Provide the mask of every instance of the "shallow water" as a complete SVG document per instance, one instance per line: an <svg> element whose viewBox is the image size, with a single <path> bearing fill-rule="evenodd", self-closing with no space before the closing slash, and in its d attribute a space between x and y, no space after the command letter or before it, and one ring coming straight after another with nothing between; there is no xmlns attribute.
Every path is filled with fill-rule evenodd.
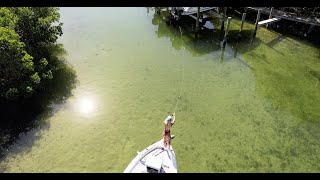
<svg viewBox="0 0 320 180"><path fill-rule="evenodd" d="M138 151L161 138L164 120L174 109L181 90L181 98L176 110L176 123L172 130L176 137L172 143L177 157L179 172L319 172L320 130L320 54L319 47L273 32L265 28L259 28L256 39L245 38L238 43L231 37L223 51L219 30L212 30L204 33L197 38L185 28L174 28L166 24L152 9L142 8L60 8L64 34L59 40L68 52L68 59L76 71L79 84L66 104L56 106L55 114L48 119L45 127L40 127L21 135L20 139L9 149L5 157L0 163L1 170L5 172L122 172ZM240 21L236 17L231 21L230 36L238 32ZM251 34L254 26L246 22L243 34ZM220 27L219 21L213 19L211 27Z"/></svg>

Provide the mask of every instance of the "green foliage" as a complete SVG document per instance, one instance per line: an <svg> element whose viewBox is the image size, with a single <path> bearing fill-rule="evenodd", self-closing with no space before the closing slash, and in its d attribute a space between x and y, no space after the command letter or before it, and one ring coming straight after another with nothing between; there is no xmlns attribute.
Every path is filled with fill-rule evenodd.
<svg viewBox="0 0 320 180"><path fill-rule="evenodd" d="M11 11L9 9L5 8L0 8L0 25L1 27L5 27L7 26L11 28L14 28L18 18L17 17L15 14L11 13Z"/></svg>
<svg viewBox="0 0 320 180"><path fill-rule="evenodd" d="M58 23L60 18L60 14L58 12L59 8L51 7L24 7L22 8L12 8L12 10L19 18L16 24L15 28L16 32L20 35L22 41L25 42L28 47L35 48L40 45L44 43L54 43L57 41L58 37L62 35L62 22L57 25L53 25L54 23Z"/></svg>
<svg viewBox="0 0 320 180"><path fill-rule="evenodd" d="M17 98L19 93L17 89L15 88L10 88L8 89L10 90L6 91L5 96L7 99L16 99Z"/></svg>
<svg viewBox="0 0 320 180"><path fill-rule="evenodd" d="M19 36L13 30L8 27L0 27L0 45L1 49L0 54L0 77L1 79L0 98L4 98L12 100L16 99L19 96L23 94L29 96L28 91L24 88L30 84L31 80L29 76L34 73L34 64L32 60L34 58L28 54L24 49L25 46L23 42L19 41Z"/></svg>
<svg viewBox="0 0 320 180"><path fill-rule="evenodd" d="M40 78L38 75L37 71L36 73L35 73L32 75L30 77L33 83L38 84L39 84L41 79Z"/></svg>
<svg viewBox="0 0 320 180"><path fill-rule="evenodd" d="M59 68L63 67L61 64L65 65L64 60L65 51L61 45L56 44L58 37L62 35L62 23L59 22L60 17L59 8L49 7L14 7L10 8L0 8L0 92L0 101L15 101L28 99L39 91L44 90L48 84L54 77Z"/></svg>

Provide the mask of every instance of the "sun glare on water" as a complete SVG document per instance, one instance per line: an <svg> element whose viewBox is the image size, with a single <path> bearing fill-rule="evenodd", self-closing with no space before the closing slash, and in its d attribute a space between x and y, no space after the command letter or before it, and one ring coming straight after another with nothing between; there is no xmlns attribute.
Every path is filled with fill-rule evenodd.
<svg viewBox="0 0 320 180"><path fill-rule="evenodd" d="M87 117L89 117L93 115L96 110L97 107L95 99L91 96L81 96L75 103L75 107L74 105L75 111L76 111L81 115Z"/></svg>
<svg viewBox="0 0 320 180"><path fill-rule="evenodd" d="M89 114L93 112L94 110L94 104L92 100L92 99L87 98L83 98L80 102L80 108L81 112L83 112L85 114Z"/></svg>

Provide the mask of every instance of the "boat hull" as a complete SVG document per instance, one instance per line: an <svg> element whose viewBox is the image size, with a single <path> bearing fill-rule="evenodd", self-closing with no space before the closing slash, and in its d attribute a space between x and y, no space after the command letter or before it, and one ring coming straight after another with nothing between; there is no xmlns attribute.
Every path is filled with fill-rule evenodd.
<svg viewBox="0 0 320 180"><path fill-rule="evenodd" d="M162 139L149 146L142 151L141 152L137 152L138 154L130 163L125 170L124 173L177 173L177 164L175 154L171 145L170 148L165 148L163 144L163 139Z"/></svg>

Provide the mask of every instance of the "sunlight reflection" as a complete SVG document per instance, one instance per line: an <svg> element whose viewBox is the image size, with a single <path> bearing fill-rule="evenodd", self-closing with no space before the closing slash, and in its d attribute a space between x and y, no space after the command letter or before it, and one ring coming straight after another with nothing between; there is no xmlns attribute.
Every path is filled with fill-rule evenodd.
<svg viewBox="0 0 320 180"><path fill-rule="evenodd" d="M80 111L85 114L89 114L93 112L94 110L95 109L93 100L87 97L86 97L82 99L81 98L80 105Z"/></svg>
<svg viewBox="0 0 320 180"><path fill-rule="evenodd" d="M97 109L97 103L96 98L95 98L91 95L83 95L76 99L74 109L75 107L75 111L79 113L79 115L88 117L93 115Z"/></svg>

